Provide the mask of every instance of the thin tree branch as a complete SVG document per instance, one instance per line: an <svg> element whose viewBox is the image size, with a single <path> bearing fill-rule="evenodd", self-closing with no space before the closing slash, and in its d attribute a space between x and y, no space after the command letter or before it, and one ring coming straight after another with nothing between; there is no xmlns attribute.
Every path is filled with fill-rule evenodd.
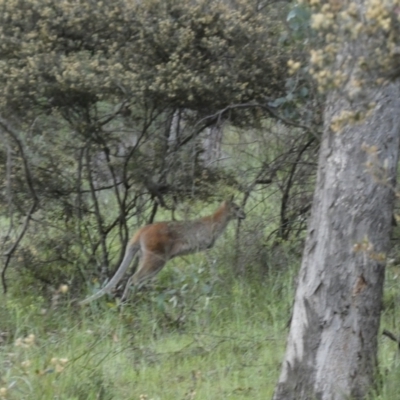
<svg viewBox="0 0 400 400"><path fill-rule="evenodd" d="M108 261L108 254L106 242L106 238L107 234L104 229L103 223L103 219L101 214L98 199L95 192L95 188L93 180L94 180L91 167L91 157L89 148L87 147L85 157L86 155L86 164L87 172L88 176L89 186L91 190L91 194L95 212L96 219L100 236L100 240L102 249L103 257L103 267L108 271L109 266Z"/></svg>
<svg viewBox="0 0 400 400"><path fill-rule="evenodd" d="M203 121L211 119L214 123L214 119L215 120L219 121L225 113L231 110L235 109L258 108L263 109L268 112L271 116L289 126L300 128L308 132L314 136L320 142L320 137L315 131L315 130L308 126L290 120L280 115L271 107L265 104L255 103L243 103L241 104L236 104L230 105L219 111L213 115L207 116L198 121L196 125L202 123Z"/></svg>
<svg viewBox="0 0 400 400"><path fill-rule="evenodd" d="M24 168L25 178L27 184L33 201L28 211L22 229L14 242L4 254L6 258L1 274L2 285L4 293L7 293L6 273L11 259L19 244L23 238L29 226L32 214L34 213L39 203L39 200L34 187L32 175L27 158L25 154L22 142L19 137L18 132L14 130L8 122L0 116L0 127L5 132L13 139L17 146L22 158Z"/></svg>
<svg viewBox="0 0 400 400"><path fill-rule="evenodd" d="M398 344L398 347L400 351L400 338L399 338L391 332L385 329L384 329L382 333L382 335L386 336Z"/></svg>

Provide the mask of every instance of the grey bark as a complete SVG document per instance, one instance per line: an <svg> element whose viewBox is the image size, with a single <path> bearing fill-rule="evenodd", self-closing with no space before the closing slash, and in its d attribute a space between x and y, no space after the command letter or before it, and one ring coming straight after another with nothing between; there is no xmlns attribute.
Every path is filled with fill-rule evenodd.
<svg viewBox="0 0 400 400"><path fill-rule="evenodd" d="M205 134L206 135L203 141L203 145L204 153L202 154L202 158L206 167L218 167L218 163L221 158L222 150L223 131L223 127L221 124L217 124L210 127L206 129Z"/></svg>
<svg viewBox="0 0 400 400"><path fill-rule="evenodd" d="M331 94L327 101L323 139L321 145L318 175L307 239L301 267L286 352L278 384L274 396L274 400L289 400L316 399L320 400L359 399L364 398L373 383L376 364L378 334L385 266L381 256L388 250L390 236L396 169L398 158L400 123L400 87L397 81L377 89L365 89L366 100L375 101L377 105L372 115L362 123L349 125L337 134L330 129L332 118L349 107L348 101L337 92ZM377 146L377 153L370 149Z"/></svg>

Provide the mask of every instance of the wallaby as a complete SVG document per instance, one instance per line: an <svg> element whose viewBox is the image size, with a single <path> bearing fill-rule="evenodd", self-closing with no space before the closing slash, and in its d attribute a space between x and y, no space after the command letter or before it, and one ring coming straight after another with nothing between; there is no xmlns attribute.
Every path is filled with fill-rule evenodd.
<svg viewBox="0 0 400 400"><path fill-rule="evenodd" d="M106 286L93 295L82 301L78 304L84 305L110 292L119 282L130 265L136 253L140 251L140 258L138 268L128 281L121 299L123 301L127 296L131 284L138 286L158 273L169 260L177 256L189 254L212 248L216 240L224 231L231 220L236 219L243 219L247 216L240 207L234 203L233 198L223 202L213 214L196 220L178 222L174 221L153 223L142 227L133 237L128 244L121 264L115 274Z"/></svg>

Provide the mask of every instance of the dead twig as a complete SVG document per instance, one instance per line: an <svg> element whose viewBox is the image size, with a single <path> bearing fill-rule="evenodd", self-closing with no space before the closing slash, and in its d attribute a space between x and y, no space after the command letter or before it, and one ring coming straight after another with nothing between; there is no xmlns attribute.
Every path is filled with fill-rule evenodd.
<svg viewBox="0 0 400 400"><path fill-rule="evenodd" d="M400 351L400 337L399 339L396 335L389 331L385 329L384 329L382 333L382 335L386 336L392 340L397 343L399 349Z"/></svg>

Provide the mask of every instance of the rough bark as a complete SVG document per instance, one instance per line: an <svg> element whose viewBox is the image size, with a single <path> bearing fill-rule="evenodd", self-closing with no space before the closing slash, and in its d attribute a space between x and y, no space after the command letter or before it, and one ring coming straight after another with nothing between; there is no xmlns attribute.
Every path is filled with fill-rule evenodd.
<svg viewBox="0 0 400 400"><path fill-rule="evenodd" d="M330 129L332 118L350 105L337 91L329 96L325 113L325 124L320 153L318 177L306 244L301 267L286 352L279 381L274 396L274 400L293 400L310 399L333 400L353 398L358 399L364 398L373 382L376 364L377 344L384 274L384 255L388 250L394 197L394 185L398 156L400 125L400 85L396 82L377 89L367 89L365 95L377 104L373 114L361 124L350 125L337 134Z"/></svg>

